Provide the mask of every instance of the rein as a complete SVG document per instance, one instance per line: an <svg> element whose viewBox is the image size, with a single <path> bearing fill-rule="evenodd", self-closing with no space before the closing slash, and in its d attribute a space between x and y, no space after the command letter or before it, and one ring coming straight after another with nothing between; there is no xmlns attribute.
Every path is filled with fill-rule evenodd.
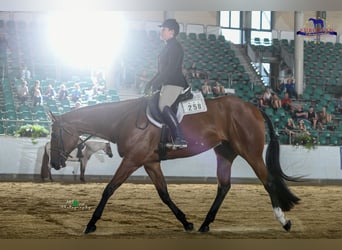
<svg viewBox="0 0 342 250"><path fill-rule="evenodd" d="M71 159L73 157L68 153L65 152L64 145L63 137L64 136L59 136L60 141L60 145L62 145L62 148L58 148L58 151L61 157L65 159L63 160L67 160L70 156ZM88 137L86 137L86 139L79 138L80 141L81 139L81 142L76 145L76 149L77 148L82 145L92 137L94 136L92 135L88 135ZM62 135L63 130L64 131L70 135L73 136L73 134L63 127L59 125L60 135ZM50 150L52 150L51 148Z"/></svg>
<svg viewBox="0 0 342 250"><path fill-rule="evenodd" d="M78 147L83 144L87 141L92 137L93 137L93 135L89 135L86 139L82 140L84 139L80 138L81 142L79 144L78 143L76 147Z"/></svg>

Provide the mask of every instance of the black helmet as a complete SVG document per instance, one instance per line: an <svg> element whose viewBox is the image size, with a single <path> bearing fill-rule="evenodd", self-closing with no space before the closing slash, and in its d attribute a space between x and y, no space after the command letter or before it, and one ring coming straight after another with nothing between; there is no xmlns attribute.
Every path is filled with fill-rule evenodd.
<svg viewBox="0 0 342 250"><path fill-rule="evenodd" d="M165 27L171 29L169 30L174 30L175 34L176 37L179 33L180 26L179 25L177 21L175 20L177 19L167 19L160 25L158 26L161 27Z"/></svg>

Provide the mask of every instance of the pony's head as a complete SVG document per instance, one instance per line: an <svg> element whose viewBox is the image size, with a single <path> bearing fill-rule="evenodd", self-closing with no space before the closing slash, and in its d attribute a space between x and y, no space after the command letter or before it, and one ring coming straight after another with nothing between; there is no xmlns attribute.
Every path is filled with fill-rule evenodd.
<svg viewBox="0 0 342 250"><path fill-rule="evenodd" d="M71 152L77 145L79 141L79 134L77 130L69 123L64 123L60 116L55 116L50 111L50 117L52 121L51 129L50 150L50 165L57 170L61 168L66 166L66 163L65 163Z"/></svg>
<svg viewBox="0 0 342 250"><path fill-rule="evenodd" d="M109 156L108 157L112 158L113 156L112 150L109 142L108 141L105 145L105 151L104 149L105 153Z"/></svg>

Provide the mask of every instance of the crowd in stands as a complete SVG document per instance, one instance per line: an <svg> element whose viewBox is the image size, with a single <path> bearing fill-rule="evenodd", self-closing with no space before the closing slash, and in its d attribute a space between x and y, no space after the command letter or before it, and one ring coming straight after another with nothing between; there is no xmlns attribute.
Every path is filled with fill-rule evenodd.
<svg viewBox="0 0 342 250"><path fill-rule="evenodd" d="M92 86L82 90L80 84L76 82L73 87L68 89L65 84L61 83L58 92L54 88L53 84L48 84L43 91L40 80L34 80L33 86L29 89L28 85L28 81L30 81L30 74L26 73L23 74L19 80L20 84L17 88L17 94L19 105L24 105L29 104L33 107L38 105L42 105L50 100L55 100L59 102L67 101L71 101L73 104L80 103L89 99L94 98L99 95L103 94L105 90L105 85L103 81L100 85L95 79ZM24 71L29 72L26 67Z"/></svg>
<svg viewBox="0 0 342 250"><path fill-rule="evenodd" d="M266 86L264 91L259 99L258 106L264 110L271 108L274 114L280 109L285 111L285 114L288 118L286 124L280 125L280 129L283 129L290 138L290 139L303 134L307 134L309 135L314 131L323 131L328 130L333 131L336 129L336 125L333 121L333 114L327 110L327 106L319 106L319 110L316 110L315 105L317 101L312 103L309 101L301 100L295 90L294 80L290 78L281 83L279 88L277 91L273 91L269 86ZM341 94L335 105L335 110L336 114L341 114L342 98ZM278 97L282 95L282 99Z"/></svg>

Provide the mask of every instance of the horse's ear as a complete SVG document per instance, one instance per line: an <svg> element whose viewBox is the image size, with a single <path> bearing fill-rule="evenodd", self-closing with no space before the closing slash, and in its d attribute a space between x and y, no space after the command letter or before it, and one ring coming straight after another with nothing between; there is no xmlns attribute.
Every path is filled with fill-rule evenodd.
<svg viewBox="0 0 342 250"><path fill-rule="evenodd" d="M50 110L48 113L49 118L54 122L55 120L56 122L56 117Z"/></svg>

